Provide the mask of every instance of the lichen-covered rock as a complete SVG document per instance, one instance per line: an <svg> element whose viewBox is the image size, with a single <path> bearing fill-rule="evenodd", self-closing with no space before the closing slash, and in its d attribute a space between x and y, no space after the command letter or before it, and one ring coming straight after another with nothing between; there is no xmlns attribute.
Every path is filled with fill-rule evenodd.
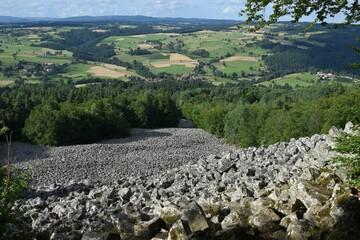
<svg viewBox="0 0 360 240"><path fill-rule="evenodd" d="M161 231L161 229L165 229L166 227L165 222L160 218L155 218L149 221L143 222L138 223L133 226L133 232L134 230L133 236L134 234L134 240L135 238L142 239L150 239L155 236L155 235Z"/></svg>
<svg viewBox="0 0 360 240"><path fill-rule="evenodd" d="M297 196L298 199L301 200L306 207L309 208L315 205L321 206L326 202L328 201L331 195L331 191L313 182L306 180L300 179L292 188L293 192L293 196Z"/></svg>
<svg viewBox="0 0 360 240"><path fill-rule="evenodd" d="M119 234L114 234L103 232L87 232L82 236L81 240L120 240L120 238Z"/></svg>
<svg viewBox="0 0 360 240"><path fill-rule="evenodd" d="M183 213L181 220L187 224L191 233L193 233L203 231L211 227L208 220L206 219L205 214L200 206L195 202L191 202L186 208Z"/></svg>
<svg viewBox="0 0 360 240"><path fill-rule="evenodd" d="M182 220L178 220L178 221L174 223L172 227L169 231L168 237L167 240L188 240L187 234L183 225L181 221Z"/></svg>
<svg viewBox="0 0 360 240"><path fill-rule="evenodd" d="M306 220L296 220L291 222L287 228L287 239L292 240L299 240L314 239L318 239L320 231L310 222Z"/></svg>
<svg viewBox="0 0 360 240"><path fill-rule="evenodd" d="M169 227L171 226L181 218L182 213L183 212L176 207L174 206L168 206L163 208L160 211L160 215L163 220L165 223L167 227Z"/></svg>
<svg viewBox="0 0 360 240"><path fill-rule="evenodd" d="M265 233L266 232L271 232L275 231L279 229L279 226L277 222L280 222L280 218L272 209L265 207L263 207L252 216L250 221L253 226L257 228L261 232Z"/></svg>
<svg viewBox="0 0 360 240"><path fill-rule="evenodd" d="M221 223L221 225L222 229L226 229L226 228L238 226L241 227L248 226L250 225L249 220L250 215L251 217L251 211L249 207L246 208L242 208L235 210L231 211L227 216L226 215Z"/></svg>

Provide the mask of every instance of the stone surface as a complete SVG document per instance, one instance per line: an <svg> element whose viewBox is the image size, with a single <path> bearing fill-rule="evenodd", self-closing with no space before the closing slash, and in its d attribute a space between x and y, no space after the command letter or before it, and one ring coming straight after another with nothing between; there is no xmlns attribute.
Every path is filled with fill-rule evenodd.
<svg viewBox="0 0 360 240"><path fill-rule="evenodd" d="M240 149L233 149L220 155L216 153L198 160L188 162L186 145L190 146L195 142L196 147L192 151L197 151L199 141L208 141L209 137L201 137L194 128L194 134L182 142L177 152L166 151L166 140L173 141L169 133L176 137L184 136L184 130L166 129L168 130L144 131L141 139L132 138L138 142L123 142L122 149L119 144L109 143L50 149L38 148L45 153L51 153L48 157L41 155L39 162L29 159L25 159L29 165L60 157L64 168L71 167L74 174L65 173L61 179L69 183L57 184L35 185L33 191L28 194L24 200L18 203L24 214L19 225L11 226L12 233L27 232L39 239L132 239L205 239L260 239L265 237L272 239L299 239L318 239L322 237L352 239L351 235L360 236L359 216L360 208L356 190L349 187L325 159L333 155L327 148L333 144L334 137L342 130L331 129L331 135L317 135L292 140L287 143L277 143L267 147ZM93 181L86 179L81 165L78 174L74 165L76 157L70 158L66 150L79 157L79 164L84 164L83 160L87 157L91 163L94 159L85 152L89 146L95 151L101 151L101 155L96 155L97 169L105 181ZM150 148L143 148L142 144L149 144L147 140L164 142L154 148L163 152L162 161L157 156L149 154L142 162L140 157ZM139 152L130 162L129 158L120 164L112 162L115 158L120 159L125 150L132 154L131 145ZM127 170L140 165L149 170L149 174L137 175L142 171L129 174ZM114 171L122 164L135 164L119 171L116 175L104 174L112 166ZM54 172L45 164L41 171L44 182ZM181 161L173 164L173 154L179 154ZM14 235L8 235L3 239L20 239ZM150 158L157 163L147 165ZM54 156L52 151L59 151L59 156ZM168 143L171 147L177 140ZM69 176L77 176L69 181ZM107 182L111 178L111 185Z"/></svg>
<svg viewBox="0 0 360 240"><path fill-rule="evenodd" d="M186 208L183 213L181 220L187 224L191 232L193 233L206 230L210 227L208 220L206 218L204 213L202 209L196 202L191 202Z"/></svg>

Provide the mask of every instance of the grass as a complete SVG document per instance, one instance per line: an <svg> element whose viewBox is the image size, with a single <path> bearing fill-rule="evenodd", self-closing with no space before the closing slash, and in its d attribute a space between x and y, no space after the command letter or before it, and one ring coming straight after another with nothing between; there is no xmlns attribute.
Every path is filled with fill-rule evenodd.
<svg viewBox="0 0 360 240"><path fill-rule="evenodd" d="M295 73L297 74L284 75L286 76L280 78L274 79L273 80L261 83L260 84L265 86L269 86L271 84L283 85L287 84L293 87L299 86L301 87L305 87L313 85L317 78L315 75L308 73Z"/></svg>
<svg viewBox="0 0 360 240"><path fill-rule="evenodd" d="M49 52L53 54L57 51L51 49L34 46L30 46L35 42L31 42L32 38L22 37L20 38L0 37L1 47L4 51L1 55L0 59L3 63L3 65L7 66L15 64L22 60L34 63L50 63L59 64L68 63L73 60L72 53L67 51L63 51L62 55L46 55L46 52Z"/></svg>
<svg viewBox="0 0 360 240"><path fill-rule="evenodd" d="M194 68L187 67L183 65L173 65L169 67L159 68L155 69L156 73L164 73L175 74L175 75L179 74L183 74L192 72Z"/></svg>
<svg viewBox="0 0 360 240"><path fill-rule="evenodd" d="M218 69L228 74L235 73L237 73L240 77L242 71L246 73L247 74L259 74L262 67L261 64L264 64L261 62L256 62L246 61L238 60L240 61L227 62L225 63L225 67L222 62L217 62L219 63L214 64Z"/></svg>

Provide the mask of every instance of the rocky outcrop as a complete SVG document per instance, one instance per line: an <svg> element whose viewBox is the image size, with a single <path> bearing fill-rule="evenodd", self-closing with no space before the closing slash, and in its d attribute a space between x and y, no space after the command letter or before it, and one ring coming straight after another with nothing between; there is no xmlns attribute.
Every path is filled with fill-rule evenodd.
<svg viewBox="0 0 360 240"><path fill-rule="evenodd" d="M334 138L340 131L333 128L329 135L315 135L309 138L292 139L289 143L278 143L267 147L239 149L220 156L212 155L206 158L200 159L197 163L181 166L151 177L135 177L124 179L110 186L88 181L70 183L66 185L54 185L36 189L28 198L19 204L24 211L23 225L14 226L13 232L24 226L32 226L29 232L41 239L163 239L171 240L182 239L340 239L344 237L355 240L360 234L360 205L356 190L347 185L328 161L335 154L329 150L329 146L334 146ZM352 130L347 126L347 132Z"/></svg>

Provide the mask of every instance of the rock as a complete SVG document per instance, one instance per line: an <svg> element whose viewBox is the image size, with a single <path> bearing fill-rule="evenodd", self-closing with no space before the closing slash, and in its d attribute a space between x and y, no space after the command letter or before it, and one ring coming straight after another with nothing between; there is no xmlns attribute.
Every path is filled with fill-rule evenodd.
<svg viewBox="0 0 360 240"><path fill-rule="evenodd" d="M298 199L308 208L309 208L315 205L321 206L327 201L328 201L331 195L331 192L325 188L313 182L306 180L300 179L291 189L294 191L292 196L297 196Z"/></svg>
<svg viewBox="0 0 360 240"><path fill-rule="evenodd" d="M269 208L263 207L265 208L262 208L254 214L250 221L253 226L257 228L261 232L265 233L266 232L271 232L275 231L279 229L279 225L275 222L280 222L280 218L274 211Z"/></svg>
<svg viewBox="0 0 360 240"><path fill-rule="evenodd" d="M286 228L291 224L289 223L294 222L298 220L297 214L296 213L292 213L282 218L279 225L285 228Z"/></svg>
<svg viewBox="0 0 360 240"><path fill-rule="evenodd" d="M179 209L174 206L168 206L161 209L160 215L163 220L165 223L167 227L169 227L171 226L181 218L182 213Z"/></svg>
<svg viewBox="0 0 360 240"><path fill-rule="evenodd" d="M174 224L169 231L168 237L167 240L188 240L187 234L183 225L181 221L182 220L178 220L178 221L174 223Z"/></svg>
<svg viewBox="0 0 360 240"><path fill-rule="evenodd" d="M120 240L120 238L119 234L115 234L103 232L86 232L88 233L84 233L81 239L82 240Z"/></svg>
<svg viewBox="0 0 360 240"><path fill-rule="evenodd" d="M357 197L353 197L343 203L341 207L344 213L340 216L338 216L336 222L331 231L327 237L327 239L345 239L354 240L359 238L360 234L360 202Z"/></svg>
<svg viewBox="0 0 360 240"><path fill-rule="evenodd" d="M270 239L278 240L282 240L286 239L286 232L283 230L279 230L274 232L273 232L268 235Z"/></svg>
<svg viewBox="0 0 360 240"><path fill-rule="evenodd" d="M140 239L149 239L153 237L161 231L161 229L166 229L166 226L164 221L160 218L155 218L151 220L146 222L141 222L137 224L134 225L133 229L134 233L134 237Z"/></svg>
<svg viewBox="0 0 360 240"><path fill-rule="evenodd" d="M314 225L310 222L306 220L296 220L291 222L287 228L286 236L287 234L287 239L291 240L295 240L314 239L319 239L319 233L320 233L319 229L316 229Z"/></svg>
<svg viewBox="0 0 360 240"><path fill-rule="evenodd" d="M241 207L238 209L231 210L230 214L226 215L221 222L221 225L222 229L226 229L230 227L246 227L250 225L249 222L249 218L251 215L251 213L250 206Z"/></svg>
<svg viewBox="0 0 360 240"><path fill-rule="evenodd" d="M52 213L56 213L54 214L58 215L56 216L60 218L67 214L67 209L62 205L59 204L57 205L52 209Z"/></svg>
<svg viewBox="0 0 360 240"><path fill-rule="evenodd" d="M232 168L236 166L234 165L236 165L234 161L230 159L230 156L226 156L222 158L218 161L218 171L221 173L229 171Z"/></svg>
<svg viewBox="0 0 360 240"><path fill-rule="evenodd" d="M315 224L318 228L324 231L330 231L334 225L335 224L335 220L331 217L330 213L330 209L331 203L327 202L324 206L320 207L319 206L315 206L310 208L304 213L303 218L310 221Z"/></svg>
<svg viewBox="0 0 360 240"><path fill-rule="evenodd" d="M55 232L51 234L50 239L51 240L65 240L63 239L70 240L79 240L84 239L81 237L81 233L77 231L70 231L72 232L59 233Z"/></svg>
<svg viewBox="0 0 360 240"><path fill-rule="evenodd" d="M119 190L118 193L119 196L125 203L130 201L130 197L131 198L133 194L130 188L123 188Z"/></svg>
<svg viewBox="0 0 360 240"><path fill-rule="evenodd" d="M210 228L209 222L208 222L202 209L196 202L193 202L188 205L184 211L183 215L180 219L187 224L189 228L192 233L206 230L206 229Z"/></svg>
<svg viewBox="0 0 360 240"><path fill-rule="evenodd" d="M162 229L161 232L160 232L157 234L152 238L150 239L153 240L166 240L168 238L169 232L166 230Z"/></svg>

